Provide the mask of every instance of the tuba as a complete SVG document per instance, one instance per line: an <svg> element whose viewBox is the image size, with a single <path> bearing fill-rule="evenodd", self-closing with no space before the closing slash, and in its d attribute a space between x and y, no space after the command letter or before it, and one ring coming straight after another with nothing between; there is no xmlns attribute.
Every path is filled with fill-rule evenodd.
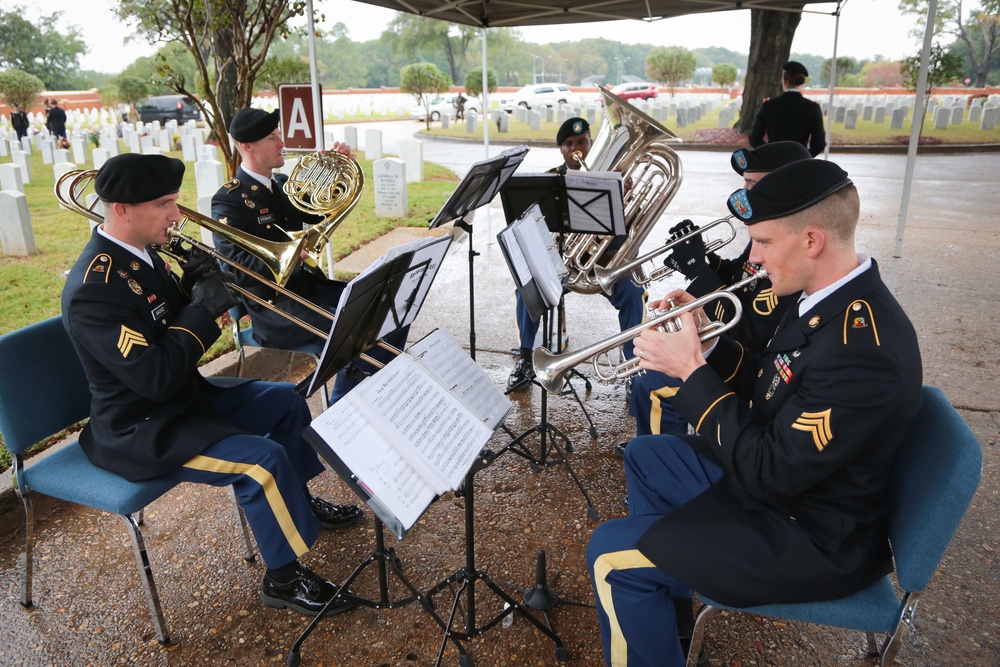
<svg viewBox="0 0 1000 667"><path fill-rule="evenodd" d="M631 261L680 186L683 176L679 157L668 145L682 140L655 120L604 88L599 87L606 103L601 127L589 153L585 167L592 171L619 171L626 182L633 183L623 197L627 239L610 260L598 264L615 237L578 233L566 234L563 245L563 259L569 272L566 288L577 293L592 294L601 292L602 288L594 273L596 267L611 271Z"/></svg>

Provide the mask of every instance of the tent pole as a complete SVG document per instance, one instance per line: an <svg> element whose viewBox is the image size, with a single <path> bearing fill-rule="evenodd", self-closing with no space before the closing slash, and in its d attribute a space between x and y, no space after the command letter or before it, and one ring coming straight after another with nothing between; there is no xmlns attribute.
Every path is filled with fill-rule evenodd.
<svg viewBox="0 0 1000 667"><path fill-rule="evenodd" d="M936 0L929 0L914 107L903 185L895 245L893 250L891 270L887 283L891 292L895 293L902 253L902 248L918 144L925 112L925 92L927 85L929 58L933 37L933 33L936 16Z"/></svg>
<svg viewBox="0 0 1000 667"><path fill-rule="evenodd" d="M839 36L839 24L841 13L841 4L838 2L837 8L834 14L835 18L835 29L832 60L831 62L829 94L827 112L826 135L826 145L824 149L824 159L829 160L829 155L830 147L832 140L832 127L834 116L834 105L835 87L837 67L837 59Z"/></svg>
<svg viewBox="0 0 1000 667"><path fill-rule="evenodd" d="M316 145L318 151L325 151L325 139L323 109L321 91L318 79L318 74L316 52L316 33L312 0L306 0L306 10L309 34L308 43L308 50L310 66L310 77L313 100L313 112L315 121ZM326 243L327 277L332 280L334 276L334 262L331 244Z"/></svg>
<svg viewBox="0 0 1000 667"><path fill-rule="evenodd" d="M482 107L483 125L484 157L489 159L489 130L490 116L487 63L487 28L482 26L481 31L482 52L481 56L482 86L482 98L483 102Z"/></svg>

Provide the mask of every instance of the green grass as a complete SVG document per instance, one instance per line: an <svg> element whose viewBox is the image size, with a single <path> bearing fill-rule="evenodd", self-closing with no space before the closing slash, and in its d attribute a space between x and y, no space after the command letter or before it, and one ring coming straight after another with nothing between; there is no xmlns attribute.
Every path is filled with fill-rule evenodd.
<svg viewBox="0 0 1000 667"><path fill-rule="evenodd" d="M909 137L912 114L906 120L902 129L891 131L888 115L885 123L880 125L873 122L859 120L855 130L845 130L843 122L832 124L832 145L864 145L907 144ZM944 130L933 130L933 118L928 114L922 130L922 141L932 143L969 144L1000 144L1000 126L990 131L980 131L978 122L965 121L961 124ZM715 142L705 134L713 134L707 131L718 131L725 143L737 142L740 136L718 128L720 108L707 112L697 123L689 123L683 128L678 128L672 123L666 123L667 127L686 142ZM489 135L492 140L552 142L560 123L542 121L540 130L531 130L527 124L519 122L511 114L509 133L498 133L495 124L489 124ZM464 121L452 123L448 129L442 129L439 123L432 123L431 131L421 130L419 134L476 139L482 138L482 125L478 124L475 134L467 132ZM602 116L599 112L597 124L592 132L595 136Z"/></svg>
<svg viewBox="0 0 1000 667"><path fill-rule="evenodd" d="M59 314L61 294L65 283L65 274L71 267L91 235L89 220L62 208L53 193L55 179L51 165L44 165L39 150L31 156L32 182L24 186L30 218L38 253L26 258L0 256L0 323L0 335ZM408 184L410 216L399 219L375 218L371 161L359 158L368 183L356 207L334 234L332 246L335 259L340 259L367 242L398 226L425 227L454 189L458 179L452 172L439 165L424 163L425 182ZM180 193L180 204L197 209L194 168L188 163ZM218 357L233 347L230 336L222 335L208 351L202 362ZM6 449L0 448L0 471L10 465ZM0 164L12 162L12 157L0 157ZM179 158L180 151L167 154Z"/></svg>

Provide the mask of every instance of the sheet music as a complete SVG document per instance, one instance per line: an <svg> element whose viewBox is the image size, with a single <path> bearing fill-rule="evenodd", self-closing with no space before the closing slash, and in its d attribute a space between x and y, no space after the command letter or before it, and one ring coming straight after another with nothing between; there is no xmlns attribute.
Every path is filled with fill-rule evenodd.
<svg viewBox="0 0 1000 667"><path fill-rule="evenodd" d="M365 407L349 400L340 400L312 422L312 426L331 450L344 462L371 497L367 502L376 510L376 506L383 508L399 521L403 530L393 529L398 538L414 524L436 495L433 488L406 460L393 446L388 437L377 427L378 421ZM390 525L389 517L382 516L383 524Z"/></svg>
<svg viewBox="0 0 1000 667"><path fill-rule="evenodd" d="M441 236L425 238L390 249L385 256L386 262L405 252L413 251L413 256L410 263L411 269L406 272L396 293L394 306L396 314L403 318L399 326L406 326L412 323L419 312L439 268L444 259L453 238L449 233ZM380 339L397 329L391 309L378 334ZM426 266L419 266L425 262Z"/></svg>
<svg viewBox="0 0 1000 667"><path fill-rule="evenodd" d="M563 280L568 273L554 240L547 228L539 206L536 204L531 206L519 220L512 224L515 237L520 245L531 273L547 306L552 307L557 305L562 294Z"/></svg>
<svg viewBox="0 0 1000 667"><path fill-rule="evenodd" d="M512 227L506 227L498 233L497 237L507 250L519 286L525 286L532 278L527 262L514 235Z"/></svg>
<svg viewBox="0 0 1000 667"><path fill-rule="evenodd" d="M347 399L371 406L371 411L378 415L398 451L430 484L438 494L457 488L482 448L494 432L434 380L415 360L404 354L398 356L377 373L369 377L347 395Z"/></svg>
<svg viewBox="0 0 1000 667"><path fill-rule="evenodd" d="M626 233L623 206L623 183L621 174L617 172L592 172L568 171L565 176L567 192L568 215L571 227L574 232L622 235Z"/></svg>
<svg viewBox="0 0 1000 667"><path fill-rule="evenodd" d="M513 407L512 403L495 385L489 377L468 354L446 329L436 329L422 339L408 348L407 353L414 358L453 395L457 397L482 421L492 430L496 429Z"/></svg>

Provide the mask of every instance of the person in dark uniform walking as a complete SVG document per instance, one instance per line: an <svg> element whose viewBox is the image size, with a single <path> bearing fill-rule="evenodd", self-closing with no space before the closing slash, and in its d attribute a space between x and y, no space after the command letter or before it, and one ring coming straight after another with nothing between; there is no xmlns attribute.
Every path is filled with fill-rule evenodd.
<svg viewBox="0 0 1000 667"><path fill-rule="evenodd" d="M212 199L212 218L232 227L270 241L288 241L287 233L324 220L322 216L306 213L294 206L283 188L289 176L274 171L284 165L284 145L279 127L279 111L268 112L247 107L236 114L228 128L243 161L235 176L218 190ZM242 299L252 319L254 339L263 346L320 354L325 341L277 313L249 299ZM301 261L295 268L285 287L309 301L334 312L346 283L328 279L317 269L307 269ZM325 332L331 329L331 320L241 272L236 272L236 283L280 309ZM215 235L216 248L230 259L262 275L270 276L262 261L230 240ZM356 361L350 368L339 373L329 400L335 402L357 384L363 374L375 372L376 368L363 361ZM386 341L399 349L405 345L408 327L386 337ZM366 353L385 364L392 359L392 354L378 347ZM336 142L331 149L353 157L347 145Z"/></svg>
<svg viewBox="0 0 1000 667"><path fill-rule="evenodd" d="M753 244L749 259L767 269L776 296L801 292L801 302L789 309L760 356L724 336L703 346L698 340L697 323L706 317L701 312L682 315L682 330L671 334L648 329L635 341L642 368L662 371L683 381L673 404L697 429L694 436L644 436L630 442L625 456L630 516L598 525L587 548L606 659L608 665L676 667L684 664L682 637L690 637L692 590L732 606L832 600L861 590L892 570L884 493L892 458L919 409L922 368L916 335L911 323L881 279L874 259L856 253L854 240L860 207L856 188L841 167L823 160L804 160L772 170L750 190L737 190L728 199L729 210L747 225ZM677 290L669 295L684 304L694 298Z"/></svg>
<svg viewBox="0 0 1000 667"><path fill-rule="evenodd" d="M334 598L337 587L304 567L298 560L313 545L321 528L340 528L356 522L363 514L356 506L337 506L310 495L306 484L325 469L301 434L312 418L307 404L288 384L201 376L196 364L221 332L215 319L235 302L226 284L233 277L210 264L188 265L182 279L173 274L153 247L168 242L167 229L182 218L176 202L185 167L180 160L158 155L125 154L108 159L95 178L95 192L103 201L105 217L69 273L62 297L63 322L83 364L93 396L90 421L80 436L80 444L93 464L133 481L158 478L233 487L250 523L267 569L261 587L262 600L269 606L290 608L313 615ZM347 599L334 601L334 610L345 611L354 606Z"/></svg>
<svg viewBox="0 0 1000 667"><path fill-rule="evenodd" d="M691 281L686 288L687 292L697 298L744 280L757 272L760 268L748 261L753 243L748 243L742 253L734 259L723 259L714 252L706 254L704 236L696 235L686 242L676 245L663 262ZM652 370L633 378L629 411L636 419L636 435L687 433L687 421L669 404L681 381ZM742 343L758 355L763 350L787 308L797 300L797 293L776 297L767 278L763 278L735 292L743 308L741 319L728 336ZM806 148L795 142L786 141L765 144L755 149L739 149L731 155L731 166L744 180L744 188L749 190L766 174L777 168L795 161L811 159ZM733 315L728 303L720 301L716 310L711 315L715 320L728 321ZM689 221L683 221L669 230L672 237L689 234L698 228Z"/></svg>
<svg viewBox="0 0 1000 667"><path fill-rule="evenodd" d="M782 85L784 92L778 97L765 101L760 108L748 137L750 145L755 148L767 142L794 141L808 147L810 154L814 157L822 153L826 145L822 111L819 104L803 97L801 90L809 73L803 64L794 61L789 61L783 66Z"/></svg>
<svg viewBox="0 0 1000 667"><path fill-rule="evenodd" d="M62 146L62 142L68 142L66 133L66 125L67 117L65 112L59 105L58 100L52 100L52 104L47 113L47 125L55 138L64 140L59 144L63 147L68 147L68 143L66 146Z"/></svg>
<svg viewBox="0 0 1000 667"><path fill-rule="evenodd" d="M29 123L26 112L18 104L14 104L13 109L10 115L11 123L12 128L16 131L18 140L22 139L27 133Z"/></svg>
<svg viewBox="0 0 1000 667"><path fill-rule="evenodd" d="M507 390L512 391L525 386L535 375L532 363L532 352L540 321L532 318L518 292L516 298L516 313L519 336L519 358L508 379ZM566 120L558 130L556 140L564 160L563 164L548 171L564 175L570 170L580 170L582 165L573 154L579 152L585 160L592 146L589 123L584 118L575 117ZM605 295L618 312L620 327L622 331L641 323L645 308L646 291L629 280L620 280L615 285L611 295ZM605 257L613 256L626 240L628 236L620 236L615 239L605 252ZM626 354L631 355L631 342L625 345Z"/></svg>

